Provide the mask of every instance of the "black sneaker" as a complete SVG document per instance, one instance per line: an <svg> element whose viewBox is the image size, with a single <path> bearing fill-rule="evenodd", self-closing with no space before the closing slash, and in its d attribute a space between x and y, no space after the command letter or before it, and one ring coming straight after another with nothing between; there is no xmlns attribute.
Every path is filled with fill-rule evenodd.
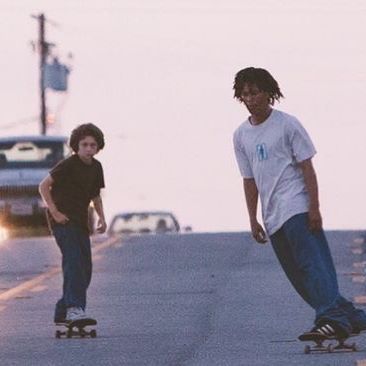
<svg viewBox="0 0 366 366"><path fill-rule="evenodd" d="M352 327L352 334L357 334L364 333L366 330L366 316L363 310L357 309L356 309L351 313L353 314L349 315L348 319Z"/></svg>
<svg viewBox="0 0 366 366"><path fill-rule="evenodd" d="M329 340L347 338L348 336L347 332L342 329L338 326L334 326L333 324L325 323L324 324L316 326L310 331L304 333L297 338L301 341L307 341L327 339Z"/></svg>
<svg viewBox="0 0 366 366"><path fill-rule="evenodd" d="M54 323L57 324L61 324L66 323L66 318L64 317L55 317L54 319Z"/></svg>

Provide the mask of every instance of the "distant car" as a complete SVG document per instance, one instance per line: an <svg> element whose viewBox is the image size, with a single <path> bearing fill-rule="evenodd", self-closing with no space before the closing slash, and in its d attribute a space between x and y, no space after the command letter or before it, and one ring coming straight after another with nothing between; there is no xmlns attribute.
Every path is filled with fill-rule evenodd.
<svg viewBox="0 0 366 366"><path fill-rule="evenodd" d="M172 213L164 211L147 211L145 212L131 212L121 213L114 216L109 227L108 232L109 235L122 234L145 234L150 233L154 234L177 233L181 231L180 226L176 218Z"/></svg>
<svg viewBox="0 0 366 366"><path fill-rule="evenodd" d="M38 191L38 186L42 179L47 175L49 170L59 161L70 155L70 150L67 144L67 138L62 136L16 136L12 137L4 137L0 138L0 223L5 224L21 223L26 224L45 224L46 222L44 211L45 207Z"/></svg>

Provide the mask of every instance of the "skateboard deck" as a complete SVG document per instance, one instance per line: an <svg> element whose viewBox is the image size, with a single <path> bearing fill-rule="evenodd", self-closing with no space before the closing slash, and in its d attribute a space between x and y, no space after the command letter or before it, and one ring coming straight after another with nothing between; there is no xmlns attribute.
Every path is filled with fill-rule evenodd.
<svg viewBox="0 0 366 366"><path fill-rule="evenodd" d="M56 323L56 326L62 326L67 328L63 330L56 330L55 335L56 338L61 338L63 335L67 338L78 337L83 338L87 337L96 338L97 334L96 329L86 330L85 327L90 326L97 325L97 320L90 318L83 319L77 320L70 322L66 322Z"/></svg>
<svg viewBox="0 0 366 366"><path fill-rule="evenodd" d="M306 345L304 349L304 354L317 353L315 352L321 353L344 352L354 352L358 350L355 343L350 344L345 342L351 337L354 337L360 334L352 334L347 338L342 338L328 337L324 335L317 333L310 333L310 332L300 336L298 340L305 342L312 342L314 345ZM335 346L332 341L336 341L337 343Z"/></svg>

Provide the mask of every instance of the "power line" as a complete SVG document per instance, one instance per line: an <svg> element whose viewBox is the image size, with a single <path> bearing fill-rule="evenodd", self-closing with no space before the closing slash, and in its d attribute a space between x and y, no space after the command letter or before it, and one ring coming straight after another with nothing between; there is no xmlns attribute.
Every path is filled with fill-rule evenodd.
<svg viewBox="0 0 366 366"><path fill-rule="evenodd" d="M30 117L19 119L10 123L3 125L0 126L2 130L7 129L11 129L18 126L27 124L32 123L38 120L39 118L39 116L32 116L34 117Z"/></svg>

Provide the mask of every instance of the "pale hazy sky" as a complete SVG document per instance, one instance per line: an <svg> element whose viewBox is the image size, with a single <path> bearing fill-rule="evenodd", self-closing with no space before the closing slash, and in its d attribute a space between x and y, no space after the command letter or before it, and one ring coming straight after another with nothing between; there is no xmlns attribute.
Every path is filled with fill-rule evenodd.
<svg viewBox="0 0 366 366"><path fill-rule="evenodd" d="M260 66L268 69L278 81L286 98L277 107L299 118L311 135L318 152L314 162L318 175L322 213L326 229L366 228L366 177L364 160L366 155L366 122L364 115L366 88L366 2L353 0L268 0L264 1L228 0L160 0L80 1L1 0L0 40L2 47L0 62L2 107L0 111L0 135L39 133L39 126L34 122L12 124L19 121L27 121L38 114L38 58L32 51L28 42L37 38L37 24L29 15L42 12L59 26L47 25L47 39L58 44L57 52L62 56L70 50L75 55L68 96L52 98L53 107L63 105L59 126L65 135L78 124L93 121L105 131L107 146L97 157L104 165L107 188L104 195L105 207L108 218L118 211L154 209L172 210L183 225L191 225L198 231L249 230L240 177L232 150L232 132L247 116L247 111L232 98L233 75L240 69L249 66Z"/></svg>

